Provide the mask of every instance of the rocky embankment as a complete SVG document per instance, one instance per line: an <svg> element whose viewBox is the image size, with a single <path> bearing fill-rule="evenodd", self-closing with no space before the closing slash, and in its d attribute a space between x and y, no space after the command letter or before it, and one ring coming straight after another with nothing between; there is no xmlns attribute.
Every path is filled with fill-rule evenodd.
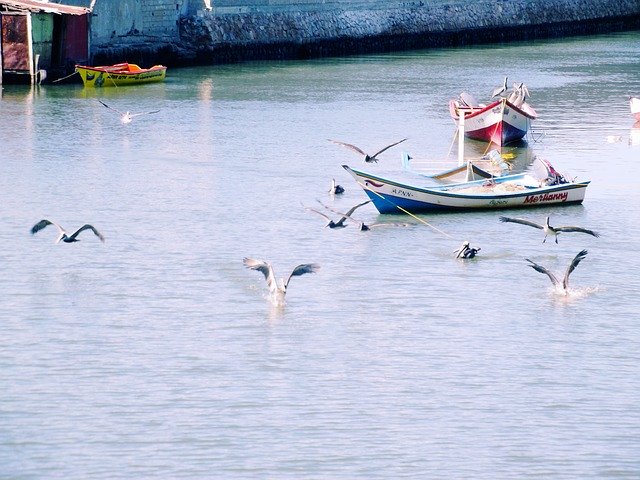
<svg viewBox="0 0 640 480"><path fill-rule="evenodd" d="M402 8L361 10L283 11L216 15L212 13L180 19L180 40L166 43L151 42L145 45L111 46L99 52L106 63L114 52L121 59L124 51L126 58L145 59L144 63L162 62L171 65L222 63L256 59L299 59L323 56L375 52L525 39L554 37L640 28L640 0L477 0L472 2L430 5L423 2L415 2Z"/></svg>

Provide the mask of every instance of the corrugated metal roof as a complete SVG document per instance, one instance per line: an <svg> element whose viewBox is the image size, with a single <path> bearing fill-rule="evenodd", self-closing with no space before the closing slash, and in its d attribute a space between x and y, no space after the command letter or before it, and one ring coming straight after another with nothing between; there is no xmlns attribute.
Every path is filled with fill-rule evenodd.
<svg viewBox="0 0 640 480"><path fill-rule="evenodd" d="M89 8L52 3L47 1L29 0L0 0L0 11L22 11L41 12L61 14L80 15L86 14L92 12Z"/></svg>

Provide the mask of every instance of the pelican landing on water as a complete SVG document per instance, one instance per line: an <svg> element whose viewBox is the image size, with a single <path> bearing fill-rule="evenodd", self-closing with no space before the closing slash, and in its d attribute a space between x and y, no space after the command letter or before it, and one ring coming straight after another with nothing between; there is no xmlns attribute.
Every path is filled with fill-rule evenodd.
<svg viewBox="0 0 640 480"><path fill-rule="evenodd" d="M320 265L315 263L305 264L301 264L295 267L286 280L280 278L280 283L277 281L271 264L263 260L256 259L245 257L242 262L247 268L261 272L265 276L271 297L272 302L278 305L284 304L284 300L290 280L294 276L299 276L308 273L315 273L320 269Z"/></svg>
<svg viewBox="0 0 640 480"><path fill-rule="evenodd" d="M394 146L407 140L407 137L401 140L386 146L372 155L368 154L358 147L354 145L347 143L339 141L329 139L329 141L333 143L344 147L358 154L363 156L364 162L369 163L378 162L377 156Z"/></svg>
<svg viewBox="0 0 640 480"><path fill-rule="evenodd" d="M89 224L82 225L83 226L70 235L59 225L47 219L43 219L34 225L31 229L31 233L32 235L43 229L49 225L54 225L58 229L59 235L55 243L62 241L66 243L71 243L80 241L77 237L82 232L86 230L90 230L103 242L105 241L103 236L96 228Z"/></svg>
<svg viewBox="0 0 640 480"><path fill-rule="evenodd" d="M502 216L498 218L502 222L506 222L517 223L543 230L545 235L543 241L545 243L548 235L554 236L556 245L558 242L558 235L563 232L575 232L588 234L599 238L599 234L595 231L575 226L564 226L554 227L549 224L549 218L547 215L545 224L540 224L528 220L517 218L511 218Z"/></svg>
<svg viewBox="0 0 640 480"><path fill-rule="evenodd" d="M556 288L561 289L566 296L568 294L569 276L588 252L587 250L581 250L574 258L567 268L562 282L551 272L546 268L528 259L524 259L530 263L530 267L539 272L547 275L550 279L552 283Z"/></svg>
<svg viewBox="0 0 640 480"><path fill-rule="evenodd" d="M356 205L348 210L346 214L340 214L343 216L337 221L335 221L325 214L315 209L309 207L305 207L305 210L310 211L319 215L326 219L329 222L324 226L332 229L337 228L342 228L346 227L345 222L353 213L358 208L372 202L369 200ZM319 202L325 209L331 210L325 205L319 201Z"/></svg>
<svg viewBox="0 0 640 480"><path fill-rule="evenodd" d="M138 113L131 113L130 111L122 112L108 105L100 100L98 100L102 105L111 110L112 110L120 115L120 119L121 123L126 124L131 123L134 117L143 115L159 113L159 110L150 111L146 112Z"/></svg>

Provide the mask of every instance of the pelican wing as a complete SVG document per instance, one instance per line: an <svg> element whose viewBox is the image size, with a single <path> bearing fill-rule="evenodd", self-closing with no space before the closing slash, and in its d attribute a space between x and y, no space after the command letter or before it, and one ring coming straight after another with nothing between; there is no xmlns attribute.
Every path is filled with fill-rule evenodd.
<svg viewBox="0 0 640 480"><path fill-rule="evenodd" d="M85 224L76 231L69 237L71 241L72 240L75 239L80 233L86 230L90 230L103 242L105 241L104 237L96 228L89 224Z"/></svg>
<svg viewBox="0 0 640 480"><path fill-rule="evenodd" d="M539 229L544 229L544 226L540 224L527 220L519 218L514 218L501 216L499 219L501 222L505 222L516 223L525 225L533 227Z"/></svg>
<svg viewBox="0 0 640 480"><path fill-rule="evenodd" d="M585 233L591 235L595 237L600 237L599 233L595 232L595 231L579 227L571 226L563 226L559 227L555 227L555 230L561 232L576 232Z"/></svg>
<svg viewBox="0 0 640 480"><path fill-rule="evenodd" d="M31 234L34 234L43 229L49 225L53 225L56 226L60 233L61 233L65 232L63 228L57 224L51 221L46 219L42 219L42 220L35 224L31 229Z"/></svg>
<svg viewBox="0 0 640 480"><path fill-rule="evenodd" d="M124 113L116 109L115 108L110 106L98 99L99 104L100 103L107 108L116 112L121 115L124 115Z"/></svg>
<svg viewBox="0 0 640 480"><path fill-rule="evenodd" d="M131 117L135 117L144 115L151 114L159 113L161 111L159 110L155 110L153 111L144 112L133 114L131 114Z"/></svg>
<svg viewBox="0 0 640 480"><path fill-rule="evenodd" d="M261 272L264 276L267 282L268 287L271 293L277 290L277 283L272 266L271 264L267 262L262 260L245 257L242 261L247 268Z"/></svg>
<svg viewBox="0 0 640 480"><path fill-rule="evenodd" d="M405 138L401 140L396 142L389 145L388 145L374 154L372 157L373 158L377 157L380 154L392 147L407 140L407 138Z"/></svg>
<svg viewBox="0 0 640 480"><path fill-rule="evenodd" d="M576 255L568 267L565 274L563 281L563 287L566 289L569 283L569 277L570 275L584 257L587 255L588 251L586 250L582 250Z"/></svg>
<svg viewBox="0 0 640 480"><path fill-rule="evenodd" d="M535 263L529 259L525 259L531 264L529 266L531 267L538 272L546 274L550 279L554 286L560 285L559 284L559 282L557 278L554 274L544 267Z"/></svg>
<svg viewBox="0 0 640 480"><path fill-rule="evenodd" d="M356 205L347 211L346 214L343 215L346 217L348 217L352 215L355 210L371 202L371 200L368 200L366 201Z"/></svg>
<svg viewBox="0 0 640 480"><path fill-rule="evenodd" d="M339 141L329 139L327 140L335 144L342 146L351 150L364 156L368 156L367 155L363 150L354 145Z"/></svg>
<svg viewBox="0 0 640 480"><path fill-rule="evenodd" d="M388 226L407 227L411 225L408 223L385 222L384 222L379 223L368 224L366 225L370 228L383 227Z"/></svg>
<svg viewBox="0 0 640 480"><path fill-rule="evenodd" d="M320 265L315 263L309 264L301 264L295 267L287 279L285 283L285 289L287 288L290 281L293 276L299 276L308 273L315 273L320 269Z"/></svg>
<svg viewBox="0 0 640 480"><path fill-rule="evenodd" d="M310 207L305 207L305 210L308 211L313 212L325 218L326 220L330 222L331 220L331 218L327 215L317 210Z"/></svg>

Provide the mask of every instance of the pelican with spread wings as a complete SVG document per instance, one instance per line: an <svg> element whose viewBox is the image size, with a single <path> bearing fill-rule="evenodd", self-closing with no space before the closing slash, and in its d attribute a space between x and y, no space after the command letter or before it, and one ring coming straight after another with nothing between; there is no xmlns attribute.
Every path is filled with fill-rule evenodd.
<svg viewBox="0 0 640 480"><path fill-rule="evenodd" d="M292 277L310 273L315 273L320 269L320 265L315 263L301 264L295 267L291 272L286 280L281 278L279 283L275 276L273 268L270 263L263 260L244 257L243 262L247 268L261 272L265 277L270 294L272 302L277 305L283 305L289 283Z"/></svg>
<svg viewBox="0 0 640 480"><path fill-rule="evenodd" d="M159 113L159 110L137 113L131 113L130 111L122 112L108 105L100 100L98 100L102 105L111 110L112 110L120 115L120 121L124 124L128 124L132 122L133 118L143 115Z"/></svg>
<svg viewBox="0 0 640 480"><path fill-rule="evenodd" d="M544 224L540 224L535 222L524 219L507 217L502 216L498 219L502 222L516 223L529 226L543 230L545 235L543 241L544 244L548 236L551 235L555 238L555 243L558 244L558 235L563 232L577 232L591 235L595 237L599 237L598 233L592 230L574 226L562 226L554 227L549 224L549 217L547 216Z"/></svg>
<svg viewBox="0 0 640 480"><path fill-rule="evenodd" d="M310 211L319 215L326 219L328 222L324 227L335 228L342 228L346 227L345 222L353 213L357 209L371 202L371 200L369 200L356 205L348 210L345 214L341 214L341 218L336 222L324 213L317 210L309 207L305 207L305 210ZM322 206L330 210L332 210L321 202L319 202Z"/></svg>
<svg viewBox="0 0 640 480"><path fill-rule="evenodd" d="M31 233L32 235L43 229L49 225L54 225L58 230L59 234L55 243L62 241L66 243L71 243L79 241L81 240L76 237L82 232L86 230L90 230L103 242L105 241L104 236L93 226L89 224L84 225L70 235L58 224L47 219L43 219L34 225L31 229Z"/></svg>
<svg viewBox="0 0 640 480"><path fill-rule="evenodd" d="M570 275L578 265L582 259L584 259L588 252L587 250L582 250L576 255L567 268L561 283L556 275L544 267L528 259L526 259L530 264L529 266L535 270L548 276L555 288L560 289L566 295L568 294L569 278Z"/></svg>
<svg viewBox="0 0 640 480"><path fill-rule="evenodd" d="M333 143L344 147L362 156L363 156L364 162L369 163L378 162L378 156L390 148L403 142L407 140L407 138L403 139L386 146L372 155L368 154L358 147L354 145L347 143L339 141L329 139L329 141Z"/></svg>

